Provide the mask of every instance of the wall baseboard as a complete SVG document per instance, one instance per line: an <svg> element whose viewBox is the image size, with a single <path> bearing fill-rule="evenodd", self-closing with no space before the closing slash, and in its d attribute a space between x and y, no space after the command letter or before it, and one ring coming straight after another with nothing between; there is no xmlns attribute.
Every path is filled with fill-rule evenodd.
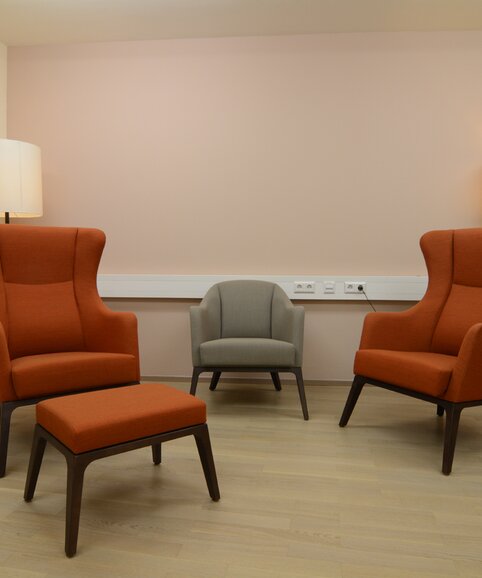
<svg viewBox="0 0 482 578"><path fill-rule="evenodd" d="M191 376L184 377L176 376L141 376L141 382L161 382L182 383L186 383L190 384L191 380ZM254 378L238 377L222 377L219 383L236 384L241 384L244 382L248 382L251 384L272 384L271 379L259 377ZM352 382L347 380L314 380L304 379L305 386L350 386ZM283 375L282 383L292 385L296 385L296 380L289 378L285 379ZM211 377L205 377L201 376L198 381L204 383L208 383L211 381Z"/></svg>
<svg viewBox="0 0 482 578"><path fill-rule="evenodd" d="M366 296L372 301L419 301L427 289L427 276L375 276L353 275L348 276L290 275L270 276L248 275L170 275L100 274L98 278L99 294L105 298L139 298L162 299L201 299L212 285L221 281L239 279L253 279L270 281L279 284L292 300L311 301L366 301L364 293L345 293L345 283L366 283L365 288ZM312 292L300 292L295 286L300 283L312 285ZM331 292L327 293L327 283Z"/></svg>

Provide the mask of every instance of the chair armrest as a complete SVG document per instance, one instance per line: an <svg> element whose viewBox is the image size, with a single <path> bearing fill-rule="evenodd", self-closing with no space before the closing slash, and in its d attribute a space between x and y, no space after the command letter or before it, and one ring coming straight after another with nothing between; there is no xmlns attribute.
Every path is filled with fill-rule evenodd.
<svg viewBox="0 0 482 578"><path fill-rule="evenodd" d="M296 350L295 363L295 367L301 367L302 363L303 353L304 325L305 311L303 306L294 306L286 297L286 301L277 301L276 305L273 309L272 316L272 338L275 339L288 342L293 344Z"/></svg>
<svg viewBox="0 0 482 578"><path fill-rule="evenodd" d="M434 328L435 316L431 307L425 307L423 300L406 311L398 312L381 312L369 313L365 316L360 345L360 349L380 349L406 351L429 351Z"/></svg>
<svg viewBox="0 0 482 578"><path fill-rule="evenodd" d="M477 323L471 327L465 336L460 349L450 383L444 397L450 401L457 402L478 400L482 400L482 323Z"/></svg>
<svg viewBox="0 0 482 578"><path fill-rule="evenodd" d="M9 401L18 399L13 386L11 374L11 362L5 331L2 323L0 323L0 402Z"/></svg>
<svg viewBox="0 0 482 578"><path fill-rule="evenodd" d="M221 338L221 313L219 292L217 287L213 286L207 293L199 305L190 307L191 340L192 350L192 359L194 367L201 365L200 352L200 345L204 342Z"/></svg>
<svg viewBox="0 0 482 578"><path fill-rule="evenodd" d="M100 299L89 309L89 315L83 318L83 326L87 349L96 352L121 353L130 354L134 356L139 364L138 327L137 319L134 313L130 312L117 312L110 310Z"/></svg>
<svg viewBox="0 0 482 578"><path fill-rule="evenodd" d="M387 312L371 313L366 316L361 339L360 349L382 349L406 351L430 351L433 334L441 312L451 290L451 270L447 263L452 263L453 235L451 231L432 231L421 238L420 244L427 266L429 280L427 290L421 301L404 312Z"/></svg>

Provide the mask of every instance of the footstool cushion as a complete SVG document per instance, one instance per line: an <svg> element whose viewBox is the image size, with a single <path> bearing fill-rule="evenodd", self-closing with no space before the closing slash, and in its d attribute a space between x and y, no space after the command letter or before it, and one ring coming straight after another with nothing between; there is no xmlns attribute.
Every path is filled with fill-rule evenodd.
<svg viewBox="0 0 482 578"><path fill-rule="evenodd" d="M130 386L89 392L51 399L40 402L37 406L37 422L72 451L77 454L165 432L205 423L206 419L206 405L202 400L166 385L154 382Z"/></svg>

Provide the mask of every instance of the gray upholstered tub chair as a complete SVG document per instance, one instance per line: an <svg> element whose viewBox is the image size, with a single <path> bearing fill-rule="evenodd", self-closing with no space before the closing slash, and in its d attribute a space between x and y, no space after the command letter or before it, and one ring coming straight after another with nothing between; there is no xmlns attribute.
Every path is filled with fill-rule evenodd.
<svg viewBox="0 0 482 578"><path fill-rule="evenodd" d="M273 283L254 280L236 280L219 283L210 288L200 305L191 307L191 324L193 371L190 394L195 395L199 376L202 372L212 372L211 390L215 389L222 372L270 372L276 390L281 390L279 372L293 373L296 378L304 419L308 420L308 414L301 366L303 349L304 309L300 306L294 306L281 288Z"/></svg>

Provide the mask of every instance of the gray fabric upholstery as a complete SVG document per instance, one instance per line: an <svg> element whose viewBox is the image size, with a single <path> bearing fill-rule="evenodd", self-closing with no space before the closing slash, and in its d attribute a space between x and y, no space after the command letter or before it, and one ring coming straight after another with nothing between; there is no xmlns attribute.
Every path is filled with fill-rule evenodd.
<svg viewBox="0 0 482 578"><path fill-rule="evenodd" d="M221 338L238 337L248 337L271 338L271 309L274 284L262 281L241 280L224 282L218 284L221 303Z"/></svg>
<svg viewBox="0 0 482 578"><path fill-rule="evenodd" d="M191 331L192 357L194 366L201 366L200 349L200 345L204 342L212 340L219 339L221 335L221 311L219 291L217 285L210 288L199 306L192 306L190 309Z"/></svg>
<svg viewBox="0 0 482 578"><path fill-rule="evenodd" d="M293 306L286 294L277 284L274 288L272 304L272 315L271 328L272 338L292 343L296 351L294 365L298 367L302 366L303 350L304 324L305 313L303 306Z"/></svg>
<svg viewBox="0 0 482 578"><path fill-rule="evenodd" d="M225 338L202 343L200 347L201 366L230 367L228 366L253 367L293 367L295 364L295 347L290 343L272 339L240 337L242 338Z"/></svg>
<svg viewBox="0 0 482 578"><path fill-rule="evenodd" d="M200 305L191 307L191 328L193 365L197 367L206 366L260 366L301 367L303 351L304 309L300 306L294 306L279 285L263 281L249 280L237 280L219 283L210 288Z"/></svg>

